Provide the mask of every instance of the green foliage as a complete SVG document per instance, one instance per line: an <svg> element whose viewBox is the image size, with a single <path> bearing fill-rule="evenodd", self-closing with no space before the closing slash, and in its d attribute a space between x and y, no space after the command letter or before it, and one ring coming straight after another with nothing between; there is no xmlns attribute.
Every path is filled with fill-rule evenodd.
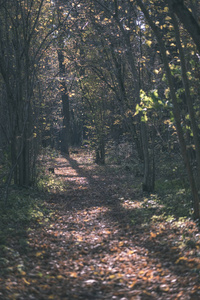
<svg viewBox="0 0 200 300"><path fill-rule="evenodd" d="M152 116L157 116L160 110L161 111L167 107L167 103L160 99L159 95L157 90L153 90L148 93L148 94L142 90L140 92L140 97L141 101L140 104L136 104L135 115L141 113L141 121L146 122L148 121L149 117L149 113L151 113L151 118Z"/></svg>
<svg viewBox="0 0 200 300"><path fill-rule="evenodd" d="M191 192L188 186L188 183L183 183L182 179L175 179L171 180L165 180L164 182L158 181L156 183L156 189L158 192L160 196L160 198L159 202L164 206L164 210L167 216L168 215L172 215L175 217L191 217L192 210L191 193Z"/></svg>
<svg viewBox="0 0 200 300"><path fill-rule="evenodd" d="M44 173L39 176L39 177L37 185L39 190L49 192L56 191L54 192L61 191L65 191L67 188L67 184L63 182L60 178L58 178L53 174L44 174Z"/></svg>
<svg viewBox="0 0 200 300"><path fill-rule="evenodd" d="M67 190L68 188L68 184L63 182L62 178L57 176L56 174L49 171L55 164L55 160L59 158L61 153L57 150L50 147L47 147L41 151L41 155L38 160L37 166L38 170L37 181L37 189L42 192L52 193L53 192L57 192L61 191L62 192Z"/></svg>
<svg viewBox="0 0 200 300"><path fill-rule="evenodd" d="M156 193L149 195L144 195L140 203L140 207L135 209L131 213L131 218L132 224L140 224L143 226L147 226L153 223L159 223L164 221L169 222L175 221L180 222L186 218L191 218L192 214L192 210L191 195L190 189L188 188L188 184L183 184L182 180L176 178L171 180L165 180L161 179L156 181Z"/></svg>
<svg viewBox="0 0 200 300"><path fill-rule="evenodd" d="M0 202L1 207L0 214L0 245L1 249L7 246L12 238L17 238L18 242L16 246L18 250L23 252L28 250L28 244L26 238L27 231L32 229L29 229L29 225L34 223L38 224L42 222L47 216L47 211L44 205L41 195L36 191L28 189L21 189L13 188L10 193L7 207L5 207L2 198Z"/></svg>
<svg viewBox="0 0 200 300"><path fill-rule="evenodd" d="M41 168L39 174L38 173L37 186L38 190L44 192L48 192L48 193L61 191L62 192L66 190L68 186L67 184L62 181L60 177L58 177L53 173L52 173L47 170Z"/></svg>

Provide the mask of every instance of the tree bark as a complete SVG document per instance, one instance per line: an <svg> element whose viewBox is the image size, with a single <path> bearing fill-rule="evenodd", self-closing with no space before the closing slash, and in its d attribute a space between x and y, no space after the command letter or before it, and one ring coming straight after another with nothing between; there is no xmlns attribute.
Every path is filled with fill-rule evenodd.
<svg viewBox="0 0 200 300"><path fill-rule="evenodd" d="M176 41L179 52L181 64L182 76L182 80L185 92L186 100L190 117L191 124L193 135L194 142L195 146L195 150L197 163L197 169L198 179L195 181L198 183L200 176L200 143L198 126L196 120L193 102L190 92L189 80L188 80L186 64L184 52L181 43L179 30L177 21L174 14L172 13L171 15L173 24L174 26ZM199 190L200 185L198 184L197 185Z"/></svg>
<svg viewBox="0 0 200 300"><path fill-rule="evenodd" d="M103 137L101 137L99 141L99 143L96 150L96 157L95 162L100 165L104 165L105 163L105 142Z"/></svg>
<svg viewBox="0 0 200 300"><path fill-rule="evenodd" d="M199 220L200 216L199 203L199 198L198 191L194 178L194 176L187 152L183 131L181 124L181 120L179 108L177 100L174 86L173 79L169 65L167 56L165 46L159 31L157 27L152 20L149 14L142 1L140 0L136 0L138 5L141 9L146 19L154 33L158 42L163 60L165 70L168 81L171 96L173 105L173 113L176 124L177 133L179 140L182 155L186 168L193 198L194 218Z"/></svg>
<svg viewBox="0 0 200 300"><path fill-rule="evenodd" d="M143 150L144 160L144 172L143 183L142 188L144 192L148 192L149 193L154 191L154 177L155 179L154 172L154 168L153 164L155 164L150 162L153 161L153 157L152 160L151 159L149 153L149 145L148 136L147 125L146 123L141 121L141 133Z"/></svg>
<svg viewBox="0 0 200 300"><path fill-rule="evenodd" d="M64 58L64 43L63 28L62 30L63 24L63 4L61 0L55 0L56 6L58 22L60 28L59 35L60 35L57 40L58 51L57 49L59 67L60 83L60 91L62 102L63 122L63 126L61 136L61 151L67 155L69 155L70 130L70 117L69 102L69 98L65 77L66 79L66 72Z"/></svg>
<svg viewBox="0 0 200 300"><path fill-rule="evenodd" d="M199 54L200 52L200 26L197 21L193 15L185 5L183 0L170 0L169 2L173 11L177 16L181 22L192 38L197 47Z"/></svg>
<svg viewBox="0 0 200 300"><path fill-rule="evenodd" d="M62 100L63 118L62 138L61 145L61 151L67 155L69 155L69 145L70 137L69 139L70 131L70 119L69 102L69 98L67 90L67 88L65 80L65 73L64 54L62 48L63 40L61 44L61 49L58 50L59 71L60 73L60 91Z"/></svg>

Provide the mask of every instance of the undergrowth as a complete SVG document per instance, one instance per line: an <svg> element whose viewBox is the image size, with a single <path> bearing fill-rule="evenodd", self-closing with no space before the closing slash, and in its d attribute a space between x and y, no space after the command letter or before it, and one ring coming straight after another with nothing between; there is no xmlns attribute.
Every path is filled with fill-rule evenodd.
<svg viewBox="0 0 200 300"><path fill-rule="evenodd" d="M9 195L8 202L6 206L4 204L3 199L0 200L0 204L1 208L0 213L0 258L2 253L8 246L12 248L13 247L20 252L28 251L27 232L33 229L30 228L35 224L38 226L48 218L50 212L45 206L43 197L40 191L40 194L37 190L31 189L12 187Z"/></svg>
<svg viewBox="0 0 200 300"><path fill-rule="evenodd" d="M144 194L142 198L140 203L140 207L132 211L132 224L148 225L153 223L181 221L192 218L193 211L192 206L192 202L191 193L189 188L183 188L182 182L176 179L170 181L170 185L168 182L160 180L156 182L156 188L155 193L149 194Z"/></svg>

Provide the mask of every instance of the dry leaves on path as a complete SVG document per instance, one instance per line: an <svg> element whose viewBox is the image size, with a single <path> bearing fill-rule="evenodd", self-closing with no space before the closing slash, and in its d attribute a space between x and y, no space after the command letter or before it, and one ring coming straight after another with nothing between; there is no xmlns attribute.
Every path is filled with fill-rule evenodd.
<svg viewBox="0 0 200 300"><path fill-rule="evenodd" d="M195 223L191 221L184 222L168 221L143 223L142 217L146 217L141 212L143 208L142 203L142 198L137 189L131 187L135 178L126 172L120 173L105 167L94 166L88 158L86 165L80 155L70 159L62 158L54 159L55 169L55 174L51 176L56 180L62 180L63 189L59 190L54 188L47 194L45 204L46 210L52 213L41 222L35 222L27 233L28 239L28 249L26 253L9 254L9 250L4 252L5 270L0 278L0 299L38 300L57 299L93 299L119 299L123 300L128 299L144 300L149 299L189 299L193 300L200 299L200 286L199 282L200 262L200 253L199 232ZM185 247L181 247L183 236L186 240ZM6 259L13 262L10 268Z"/></svg>

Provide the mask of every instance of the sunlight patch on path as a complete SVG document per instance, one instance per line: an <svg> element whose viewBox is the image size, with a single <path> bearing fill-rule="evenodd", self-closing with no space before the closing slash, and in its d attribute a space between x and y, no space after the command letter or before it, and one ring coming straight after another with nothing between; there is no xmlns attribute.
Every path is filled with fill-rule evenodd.
<svg viewBox="0 0 200 300"><path fill-rule="evenodd" d="M77 184L84 185L89 185L89 182L87 178L83 176L78 175L80 174L73 168L68 166L66 167L60 167L62 168L57 167L55 170L55 175L60 176L62 176L66 179L63 179L67 182L76 182Z"/></svg>
<svg viewBox="0 0 200 300"><path fill-rule="evenodd" d="M84 292L86 299L90 292L96 292L95 299L121 299L125 294L130 299L143 299L142 292L153 299L158 299L158 291L160 295L159 299L169 299L162 294L167 292L171 289L177 294L177 276L161 265L159 259L155 258L150 258L149 251L143 245L139 246L131 239L129 235L121 235L120 228L116 223L111 223L104 216L111 209L105 206L97 207L99 206L60 215L57 221L51 229L44 232L43 245L45 240L51 241L50 257L51 269L46 271L48 276L54 280L54 274L63 280L63 285L71 283L72 289L65 291L66 295L79 299L84 299Z"/></svg>
<svg viewBox="0 0 200 300"><path fill-rule="evenodd" d="M72 177L73 176L78 176L78 174L76 170L74 168L67 166L68 167L63 167L59 168L61 167L56 167L55 172L55 174L59 176L61 175L65 175L66 177L68 176Z"/></svg>
<svg viewBox="0 0 200 300"><path fill-rule="evenodd" d="M122 207L123 207L130 210L137 208L140 208L141 206L141 202L137 201L127 200L119 199L124 201L122 203L122 205L121 203Z"/></svg>

